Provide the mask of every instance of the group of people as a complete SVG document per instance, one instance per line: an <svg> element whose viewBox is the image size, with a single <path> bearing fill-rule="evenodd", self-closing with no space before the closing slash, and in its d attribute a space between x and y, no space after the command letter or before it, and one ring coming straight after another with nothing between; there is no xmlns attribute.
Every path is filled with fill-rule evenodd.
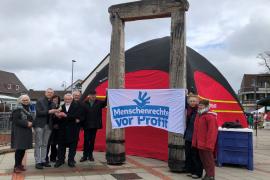
<svg viewBox="0 0 270 180"><path fill-rule="evenodd" d="M215 162L214 155L216 144L218 129L217 121L217 117L215 113L209 111L209 100L199 100L198 96L194 94L190 94L188 97L187 113L186 124L186 128L184 136L185 142L185 149L186 161L185 165L186 171L190 177L194 179L198 179L202 177L203 173L203 169L205 169L205 176L201 179L206 180L215 180Z"/></svg>
<svg viewBox="0 0 270 180"><path fill-rule="evenodd" d="M18 98L18 105L11 115L12 126L11 141L11 148L15 149L15 159L14 172L18 173L26 170L22 163L23 158L25 154L25 149L31 149L33 144L32 129L34 132L34 146L35 165L36 169L42 169L45 167L51 167L50 162L55 162L54 167L57 168L61 166L65 163L66 155L66 149L69 148L67 160L69 167L75 167L76 162L74 158L76 154L77 145L79 140L79 135L81 127L84 131L84 139L83 156L80 160L80 162L88 161L94 161L93 154L94 147L97 130L102 128L102 109L107 105L107 101L101 101L96 99L96 92L92 89L86 101L80 101L81 95L80 91L74 91L72 94L68 93L64 95L64 104L60 105L61 100L59 96L55 95L53 89L48 88L45 93L44 97L38 100L36 104L36 112L34 113L30 111L30 99L28 95L23 95Z"/></svg>
<svg viewBox="0 0 270 180"><path fill-rule="evenodd" d="M15 161L14 172L21 172L26 170L22 163L26 149L32 149L32 128L34 131L35 139L34 137L35 145L34 150L36 165L34 166L38 169L42 169L45 167L51 167L50 162L55 162L54 167L57 168L65 163L66 155L66 148L69 148L68 159L68 167L75 167L76 163L74 159L79 138L80 129L84 129L84 138L83 155L79 162L90 161L94 161L93 154L94 147L97 130L102 128L102 110L107 104L107 100L103 101L96 100L96 93L94 90L90 91L87 101L80 101L81 95L80 91L74 91L72 94L68 93L64 95L64 104L60 105L60 96L54 95L54 90L50 88L46 90L44 97L37 101L36 108L35 119L30 109L30 99L28 95L23 95L18 98L18 107L13 111L11 116L12 124L12 132L11 145L15 152ZM211 180L215 179L215 167L214 154L217 137L218 128L217 123L217 117L215 113L209 111L209 100L199 100L198 95L190 94L188 97L186 125L186 130L184 135L186 160L185 168L189 176L195 179L202 178L204 168L206 172L203 180Z"/></svg>
<svg viewBox="0 0 270 180"><path fill-rule="evenodd" d="M256 113L257 112L253 113L255 112L251 113L246 115L247 117L248 124L250 129L253 129L257 127L259 128L263 128L264 126L264 122L269 122L270 120L270 114L269 112L265 113L260 112Z"/></svg>

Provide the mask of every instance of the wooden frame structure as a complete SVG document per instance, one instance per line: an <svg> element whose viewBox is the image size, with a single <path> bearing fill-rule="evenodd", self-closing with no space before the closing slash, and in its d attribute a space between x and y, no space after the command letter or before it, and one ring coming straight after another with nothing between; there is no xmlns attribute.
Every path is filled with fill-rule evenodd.
<svg viewBox="0 0 270 180"><path fill-rule="evenodd" d="M109 73L109 83L108 87L117 89L125 87L124 83L125 65L124 30L125 22L139 20L171 17L171 28L170 71L169 75L170 79L170 88L186 88L186 43L185 20L185 12L189 9L189 4L187 0L143 0L134 2L114 5L109 8L110 18L112 26L112 31L110 52ZM106 130L106 158L108 164L121 164L125 162L125 134L124 129L112 129L109 109L108 107ZM169 133L168 147L169 151L168 164L171 171L182 172L185 164L184 141L182 134L173 133Z"/></svg>

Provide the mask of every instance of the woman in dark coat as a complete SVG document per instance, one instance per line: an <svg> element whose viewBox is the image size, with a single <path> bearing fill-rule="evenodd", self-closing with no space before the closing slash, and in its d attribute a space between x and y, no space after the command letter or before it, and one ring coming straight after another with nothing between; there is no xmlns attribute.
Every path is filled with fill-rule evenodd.
<svg viewBox="0 0 270 180"><path fill-rule="evenodd" d="M57 158L57 138L56 140L59 128L57 123L58 121L58 117L53 114L52 114L50 118L52 119L53 126L52 133L51 133L47 147L47 151L46 160L48 164L50 162L48 161L55 162L56 162ZM61 108L60 107L60 103L61 101L60 96L54 95L52 98L53 105L55 109ZM49 156L49 152L50 154L50 159Z"/></svg>
<svg viewBox="0 0 270 180"><path fill-rule="evenodd" d="M24 166L22 165L22 161L25 154L25 150L27 149L31 149L32 147L32 125L33 117L30 111L30 99L28 95L23 95L18 98L18 105L16 109L12 112L11 118L12 122L11 143L11 148L16 150L15 151L15 159L14 172L17 173L21 172L26 170Z"/></svg>
<svg viewBox="0 0 270 180"><path fill-rule="evenodd" d="M194 147L192 147L192 140L194 128L194 124L198 109L198 106L199 100L197 96L198 95L190 94L188 97L187 113L186 124L186 128L184 136L185 142L185 151L186 159L185 164L187 173L189 173L188 176L190 176L194 179L196 179L201 178L203 171L203 169L201 161L199 156L198 149Z"/></svg>

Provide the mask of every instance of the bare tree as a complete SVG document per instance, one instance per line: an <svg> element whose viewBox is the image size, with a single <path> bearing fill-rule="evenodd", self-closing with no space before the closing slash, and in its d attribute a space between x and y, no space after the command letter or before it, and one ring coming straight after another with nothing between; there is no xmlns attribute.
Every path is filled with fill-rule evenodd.
<svg viewBox="0 0 270 180"><path fill-rule="evenodd" d="M266 70L266 73L270 73L270 51L265 51L265 52L258 54L257 58L261 59L260 60L259 65L264 66Z"/></svg>

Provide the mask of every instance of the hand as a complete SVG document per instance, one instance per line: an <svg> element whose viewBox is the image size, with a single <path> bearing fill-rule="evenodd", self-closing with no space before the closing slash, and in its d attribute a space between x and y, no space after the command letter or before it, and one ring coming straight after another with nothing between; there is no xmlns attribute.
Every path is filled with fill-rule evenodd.
<svg viewBox="0 0 270 180"><path fill-rule="evenodd" d="M67 117L67 113L66 115L63 111L61 114L62 117Z"/></svg>
<svg viewBox="0 0 270 180"><path fill-rule="evenodd" d="M55 113L55 116L58 118L62 118L60 112L59 113Z"/></svg>
<svg viewBox="0 0 270 180"><path fill-rule="evenodd" d="M67 116L64 112L56 112L55 115L60 119L64 117L68 117Z"/></svg>
<svg viewBox="0 0 270 180"><path fill-rule="evenodd" d="M59 128L58 124L57 124L53 125L54 130L55 129L58 129Z"/></svg>
<svg viewBox="0 0 270 180"><path fill-rule="evenodd" d="M76 119L76 123L80 123L80 120L78 119Z"/></svg>
<svg viewBox="0 0 270 180"><path fill-rule="evenodd" d="M49 114L53 114L61 112L57 109L51 109L50 111L49 109Z"/></svg>
<svg viewBox="0 0 270 180"><path fill-rule="evenodd" d="M28 121L28 125L27 125L30 129L32 126L32 122Z"/></svg>

